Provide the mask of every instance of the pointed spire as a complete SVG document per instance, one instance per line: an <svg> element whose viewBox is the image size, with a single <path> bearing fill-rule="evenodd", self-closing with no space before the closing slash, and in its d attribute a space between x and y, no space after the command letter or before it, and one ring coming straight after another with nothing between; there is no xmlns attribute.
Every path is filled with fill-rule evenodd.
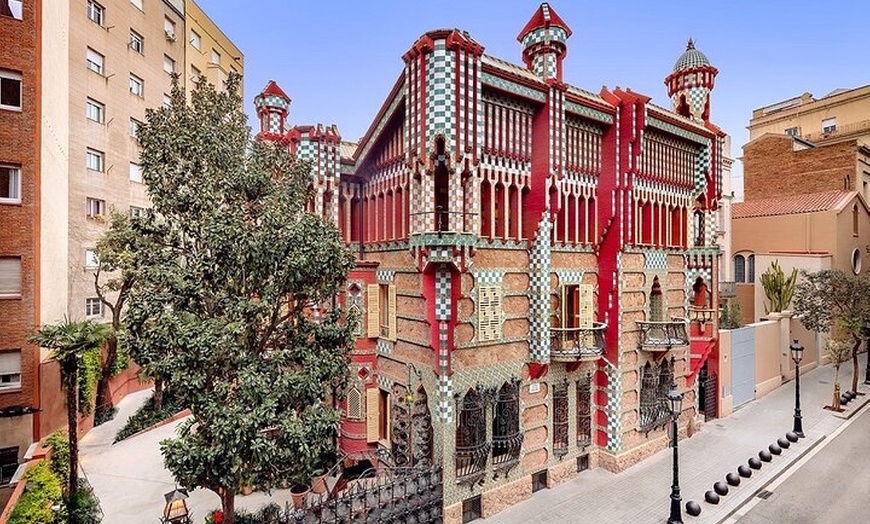
<svg viewBox="0 0 870 524"><path fill-rule="evenodd" d="M282 98L289 102L291 101L290 97L282 90L274 80L270 80L265 87L262 92L263 95L274 95Z"/></svg>
<svg viewBox="0 0 870 524"><path fill-rule="evenodd" d="M536 11L517 37L518 41L522 42L523 38L529 33L540 28L559 27L565 30L566 34L566 38L572 36L572 31L556 12L555 10L551 8L547 2L543 2Z"/></svg>
<svg viewBox="0 0 870 524"><path fill-rule="evenodd" d="M694 40L690 37L689 36L686 50L696 49L695 48Z"/></svg>

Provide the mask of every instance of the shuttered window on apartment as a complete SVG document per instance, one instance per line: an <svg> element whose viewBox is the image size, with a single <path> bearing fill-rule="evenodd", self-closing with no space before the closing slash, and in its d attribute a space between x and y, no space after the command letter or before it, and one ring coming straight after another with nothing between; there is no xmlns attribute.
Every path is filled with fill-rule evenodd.
<svg viewBox="0 0 870 524"><path fill-rule="evenodd" d="M11 298L15 298L20 297L21 293L22 278L21 271L21 257L0 257L0 297Z"/></svg>

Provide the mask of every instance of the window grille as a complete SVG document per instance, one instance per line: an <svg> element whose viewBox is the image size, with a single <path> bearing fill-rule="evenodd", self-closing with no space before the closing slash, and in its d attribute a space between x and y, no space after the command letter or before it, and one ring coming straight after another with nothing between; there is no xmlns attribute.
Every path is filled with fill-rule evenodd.
<svg viewBox="0 0 870 524"><path fill-rule="evenodd" d="M561 458L567 454L569 438L568 433L568 385L566 380L564 383L553 385L553 454Z"/></svg>
<svg viewBox="0 0 870 524"><path fill-rule="evenodd" d="M664 361L660 366L648 361L642 369L640 400L639 427L641 431L648 432L658 427L663 427L671 418L670 410L666 398L666 394L673 380L673 372L669 362Z"/></svg>
<svg viewBox="0 0 870 524"><path fill-rule="evenodd" d="M515 382L508 382L501 387L496 398L494 415L492 423L493 445L492 456L494 469L509 469L518 462L523 439L519 424L519 384Z"/></svg>
<svg viewBox="0 0 870 524"><path fill-rule="evenodd" d="M489 446L486 440L486 415L485 404L481 394L474 389L469 389L460 404L456 438L455 465L457 480L472 483L482 480L489 452Z"/></svg>
<svg viewBox="0 0 870 524"><path fill-rule="evenodd" d="M587 375L584 379L579 380L576 384L577 416L577 443L578 447L586 447L590 445L592 441L592 409L591 386L591 376Z"/></svg>

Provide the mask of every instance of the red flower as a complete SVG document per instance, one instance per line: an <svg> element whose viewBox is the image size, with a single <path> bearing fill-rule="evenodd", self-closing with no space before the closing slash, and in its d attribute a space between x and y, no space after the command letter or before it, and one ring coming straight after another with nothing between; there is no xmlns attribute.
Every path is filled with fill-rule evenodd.
<svg viewBox="0 0 870 524"><path fill-rule="evenodd" d="M216 524L220 524L223 522L224 518L222 511L215 511L214 516L214 523Z"/></svg>

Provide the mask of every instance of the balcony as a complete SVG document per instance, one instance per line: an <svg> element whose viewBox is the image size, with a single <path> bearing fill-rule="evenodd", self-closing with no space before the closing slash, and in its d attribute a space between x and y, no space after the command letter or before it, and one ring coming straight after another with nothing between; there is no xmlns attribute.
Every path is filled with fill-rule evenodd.
<svg viewBox="0 0 870 524"><path fill-rule="evenodd" d="M636 321L641 332L640 347L644 350L652 352L661 352L670 350L673 346L683 346L689 344L689 340L686 327L687 323L687 319L683 318L674 317L669 321Z"/></svg>
<svg viewBox="0 0 870 524"><path fill-rule="evenodd" d="M720 298L731 298L736 296L736 282L731 281L729 282L719 282L719 294Z"/></svg>
<svg viewBox="0 0 870 524"><path fill-rule="evenodd" d="M550 357L552 361L573 362L595 360L603 355L605 345L604 338L604 333L607 327L605 323L594 322L591 328L583 328L571 327L565 328L551 327L551 340Z"/></svg>
<svg viewBox="0 0 870 524"><path fill-rule="evenodd" d="M410 243L411 247L428 247L447 246L452 247L473 246L476 241L477 235L473 228L473 217L477 213L455 212L439 210L438 211L411 213L411 220Z"/></svg>
<svg viewBox="0 0 870 524"><path fill-rule="evenodd" d="M689 313L689 322L695 323L703 325L712 322L716 315L717 311L713 309L708 309L695 306L690 306L688 311Z"/></svg>

